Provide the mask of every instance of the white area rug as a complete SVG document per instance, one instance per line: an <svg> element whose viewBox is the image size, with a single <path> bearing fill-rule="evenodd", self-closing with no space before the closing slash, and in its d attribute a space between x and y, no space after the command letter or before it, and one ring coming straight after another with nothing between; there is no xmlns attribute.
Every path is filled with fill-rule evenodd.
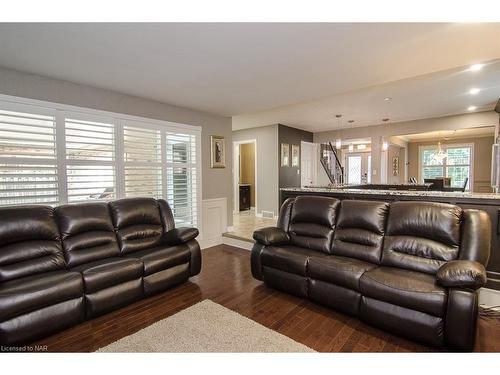
<svg viewBox="0 0 500 375"><path fill-rule="evenodd" d="M182 311L98 350L98 352L315 352L312 349L220 305L209 300L205 300Z"/></svg>

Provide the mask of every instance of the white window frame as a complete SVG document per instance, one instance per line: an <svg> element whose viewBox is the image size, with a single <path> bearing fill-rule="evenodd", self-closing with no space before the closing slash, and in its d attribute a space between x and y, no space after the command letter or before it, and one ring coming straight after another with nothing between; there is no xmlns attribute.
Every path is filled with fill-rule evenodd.
<svg viewBox="0 0 500 375"><path fill-rule="evenodd" d="M162 137L162 164L167 167L164 152L165 136L167 132L174 132L194 135L196 140L196 171L197 187L196 191L197 217L197 225L201 234L203 221L202 214L202 168L201 127L131 115L63 104L0 94L0 104L7 110L54 116L56 123L56 162L58 169L58 182L59 204L66 204L68 200L66 168L68 163L73 164L94 164L94 161L67 161L65 150L65 126L64 119L72 114L82 119L87 118L91 121L98 121L103 122L112 121L115 129L115 175L116 199L123 198L125 194L123 128L125 123L132 124L136 127L146 127L160 130ZM15 158L17 163L46 165L55 163L42 160ZM166 200L166 191L164 187L162 192ZM4 162L13 162L10 158ZM161 185L166 187L166 181Z"/></svg>
<svg viewBox="0 0 500 375"><path fill-rule="evenodd" d="M469 191L473 192L474 182L474 156L475 152L474 147L474 143L457 143L443 144L442 142L441 146L444 151L449 148L470 147L471 151L469 170ZM432 150L437 149L437 144L435 145L423 145L419 146L418 159L418 180L423 184L423 180L422 167L423 169L422 160L422 155L424 150ZM442 167L445 174L446 167L452 165L443 164ZM439 164L435 166L440 166Z"/></svg>

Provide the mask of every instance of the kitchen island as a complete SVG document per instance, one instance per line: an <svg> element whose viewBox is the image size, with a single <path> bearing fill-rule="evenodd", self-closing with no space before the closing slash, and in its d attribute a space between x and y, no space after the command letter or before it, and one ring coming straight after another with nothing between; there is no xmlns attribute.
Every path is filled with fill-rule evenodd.
<svg viewBox="0 0 500 375"><path fill-rule="evenodd" d="M321 187L287 188L280 189L280 204L284 202L287 198L294 197L301 195L309 195L330 196L341 200L348 199L373 200L392 202L393 201L428 201L454 204L463 208L481 209L489 214L492 224L492 243L490 259L487 268L488 283L486 287L494 289L500 290L500 229L499 225L500 207L500 194L486 193L454 192L426 191L404 190L388 190L351 188L347 185L339 188Z"/></svg>

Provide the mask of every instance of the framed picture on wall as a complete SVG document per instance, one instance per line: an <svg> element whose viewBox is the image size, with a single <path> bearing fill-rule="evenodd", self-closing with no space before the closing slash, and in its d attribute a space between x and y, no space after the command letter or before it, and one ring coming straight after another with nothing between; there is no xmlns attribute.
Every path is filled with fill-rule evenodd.
<svg viewBox="0 0 500 375"><path fill-rule="evenodd" d="M299 167L300 163L300 146L298 145L292 145L292 158L291 156L292 162L292 167Z"/></svg>
<svg viewBox="0 0 500 375"><path fill-rule="evenodd" d="M290 166L290 148L289 144L285 143L282 143L281 146L281 166L283 167L287 166L286 167Z"/></svg>
<svg viewBox="0 0 500 375"><path fill-rule="evenodd" d="M211 168L225 168L225 138L222 136L211 136Z"/></svg>

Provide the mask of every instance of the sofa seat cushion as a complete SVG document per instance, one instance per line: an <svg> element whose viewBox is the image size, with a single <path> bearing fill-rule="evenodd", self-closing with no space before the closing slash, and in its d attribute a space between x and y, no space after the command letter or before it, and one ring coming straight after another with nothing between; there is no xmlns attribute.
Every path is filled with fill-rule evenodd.
<svg viewBox="0 0 500 375"><path fill-rule="evenodd" d="M159 246L127 254L126 258L140 259L144 265L144 276L150 275L157 272L168 269L181 264L190 262L191 254L188 247L184 244L174 246Z"/></svg>
<svg viewBox="0 0 500 375"><path fill-rule="evenodd" d="M363 274L360 280L360 289L363 295L396 305L412 309L437 316L443 317L446 309L447 297L447 293L445 289L437 285L434 276L418 272L389 267L378 267Z"/></svg>
<svg viewBox="0 0 500 375"><path fill-rule="evenodd" d="M139 259L125 258L108 258L80 265L71 269L81 273L83 277L85 293L93 293L100 290L132 280L134 280L142 277L143 271L143 263Z"/></svg>
<svg viewBox="0 0 500 375"><path fill-rule="evenodd" d="M62 270L39 274L9 281L0 284L0 321L4 321L23 314L79 297L83 296L83 286L82 277L79 273Z"/></svg>
<svg viewBox="0 0 500 375"><path fill-rule="evenodd" d="M352 258L337 256L330 256L326 257L312 257L309 259L308 270L308 276L313 279L324 281L354 290L359 291L359 281L362 275L367 271L376 268L377 265Z"/></svg>
<svg viewBox="0 0 500 375"><path fill-rule="evenodd" d="M307 266L309 258L315 256L319 258L328 256L327 255L318 251L300 247L290 245L288 246L268 246L263 249L261 257L262 265L298 275L307 276Z"/></svg>

